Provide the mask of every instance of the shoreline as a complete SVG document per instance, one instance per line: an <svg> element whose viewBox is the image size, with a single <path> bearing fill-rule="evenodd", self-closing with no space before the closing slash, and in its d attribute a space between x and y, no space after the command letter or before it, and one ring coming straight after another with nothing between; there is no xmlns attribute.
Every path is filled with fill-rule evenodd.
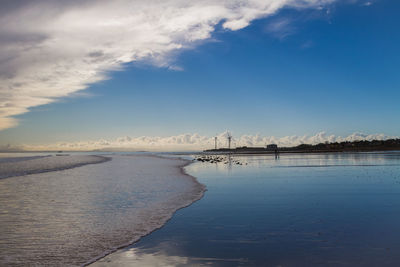
<svg viewBox="0 0 400 267"><path fill-rule="evenodd" d="M358 160L359 164L355 165L353 154L345 154L344 158L308 155L282 156L278 162L260 155L261 159L249 157L249 166L243 168L234 166L230 167L218 162L218 167L201 163L190 166L185 170L207 185L209 189L205 198L196 204L175 214L167 224L157 231L145 237L138 242L95 263L92 267L147 266L291 266L337 265L337 254L344 266L375 265L380 262L398 263L396 238L391 240L400 218L396 212L400 180L398 176L400 153L396 153L396 158L383 154L363 154ZM333 167L321 171L314 168L321 163ZM282 167L290 165L295 168L275 168L276 164ZM388 237L386 242L382 243L380 236ZM353 166L349 169L343 169L344 166ZM365 165L372 167L364 170Z"/></svg>
<svg viewBox="0 0 400 267"><path fill-rule="evenodd" d="M111 254L128 247L138 242L143 238L149 235L165 226L172 218L176 212L180 210L190 206L204 197L204 195L207 190L206 186L198 181L197 178L187 173L184 168L189 165L194 163L192 161L180 158L165 157L157 155L140 155L146 157L152 157L161 159L180 160L184 162L183 164L176 167L182 175L187 177L198 186L197 190L193 190L195 194L191 200L186 201L179 206L173 209L171 213L166 217L162 220L158 221L158 225L153 229L146 233L112 249L88 261L80 266L89 266L95 263ZM131 155L124 155L127 156L133 156Z"/></svg>
<svg viewBox="0 0 400 267"><path fill-rule="evenodd" d="M0 234L5 238L0 244L0 265L24 264L62 266L68 265L79 266L87 266L118 250L135 243L145 236L163 227L174 215L179 210L189 206L203 197L207 188L183 169L190 164L190 160L178 158L135 154L137 155L112 155L108 158L93 156L88 157L93 161L108 161L103 164L86 164L82 166L82 162L88 156L50 157L25 160L24 167L37 166L33 171L40 172L16 177L14 169L10 170L14 175L12 179L0 179L0 203L3 211L0 215L0 227ZM74 168L69 164L68 169L59 169L61 161L68 163L80 161ZM17 162L11 160L6 165L10 167ZM22 173L20 168L16 168L20 174L27 174L27 169ZM24 246L23 253L16 252ZM18 222L17 226L7 222ZM33 217L36 223L32 225Z"/></svg>

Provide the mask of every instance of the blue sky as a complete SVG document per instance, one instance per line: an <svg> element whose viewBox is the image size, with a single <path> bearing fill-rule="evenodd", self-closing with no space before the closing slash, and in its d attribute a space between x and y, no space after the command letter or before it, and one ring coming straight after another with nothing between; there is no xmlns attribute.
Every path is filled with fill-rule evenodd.
<svg viewBox="0 0 400 267"><path fill-rule="evenodd" d="M63 141L72 142L84 140L113 139L123 136L171 136L186 133L197 133L208 137L229 129L234 135L255 134L266 136L311 135L323 131L332 134L345 136L357 132L369 134L381 133L398 137L400 130L399 118L400 52L399 16L400 2L385 0L372 1L341 1L318 8L294 9L286 6L266 18L252 20L249 26L236 30L225 29L221 21L215 26L210 38L204 38L193 43L187 48L168 53L168 65L155 63L151 60L139 60L125 63L118 71L107 71L108 79L91 83L87 89L58 99L48 104L31 107L29 112L14 116L19 121L17 126L0 131L1 144L51 143Z"/></svg>

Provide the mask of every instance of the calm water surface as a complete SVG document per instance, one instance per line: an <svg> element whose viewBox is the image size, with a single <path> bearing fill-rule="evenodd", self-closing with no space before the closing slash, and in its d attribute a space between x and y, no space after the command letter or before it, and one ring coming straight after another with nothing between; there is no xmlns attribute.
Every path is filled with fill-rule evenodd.
<svg viewBox="0 0 400 267"><path fill-rule="evenodd" d="M389 153L357 153L282 155L277 159L272 156L252 156L234 157L248 165L197 163L193 164L185 169L208 187L205 197L189 207L177 212L172 219L161 229L144 238L133 246L108 256L95 264L101 266L183 266L187 265L242 266L400 266L400 152Z"/></svg>

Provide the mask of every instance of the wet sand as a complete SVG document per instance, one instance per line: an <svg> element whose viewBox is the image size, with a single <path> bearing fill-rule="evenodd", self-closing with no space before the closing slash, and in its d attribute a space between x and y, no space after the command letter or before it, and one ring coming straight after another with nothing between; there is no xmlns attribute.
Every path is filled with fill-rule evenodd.
<svg viewBox="0 0 400 267"><path fill-rule="evenodd" d="M108 157L92 155L64 155L62 156L41 156L33 157L3 158L0 162L0 178L6 178L10 177L17 176L56 171L73 168L89 164L93 164L102 163L111 159Z"/></svg>
<svg viewBox="0 0 400 267"><path fill-rule="evenodd" d="M188 206L202 197L205 189L195 178L184 173L181 168L189 163L185 160L160 158L152 156L136 155L127 156L119 155L111 155L112 160L98 164L93 164L67 169L0 179L0 266L77 266L87 264L99 259L119 248L126 246L164 225L178 209ZM51 169L60 167L58 161L68 158L64 156L55 161L44 163ZM26 161L25 165L30 166L34 160L41 162L52 158L48 157ZM12 164L22 163L22 160Z"/></svg>

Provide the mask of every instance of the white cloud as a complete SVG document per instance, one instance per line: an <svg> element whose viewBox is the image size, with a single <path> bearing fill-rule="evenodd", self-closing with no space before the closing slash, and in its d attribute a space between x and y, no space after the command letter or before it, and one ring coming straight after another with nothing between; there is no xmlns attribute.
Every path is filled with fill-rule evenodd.
<svg viewBox="0 0 400 267"><path fill-rule="evenodd" d="M272 34L281 40L294 33L296 28L292 25L292 21L288 18L278 18L269 23L265 28L265 32Z"/></svg>
<svg viewBox="0 0 400 267"><path fill-rule="evenodd" d="M194 151L214 148L214 137L204 136L197 134L182 134L180 135L165 137L151 137L147 136L137 137L129 137L129 136L118 138L114 140L105 140L73 142L69 142L40 145L23 145L16 147L9 147L9 149L20 149L37 151L38 150L117 150L121 151L126 150L134 151L135 150L158 151ZM295 146L301 144L315 144L327 142L337 142L363 140L384 140L394 138L400 138L379 134L372 134L354 133L344 137L333 135L327 135L324 131L312 136L288 136L282 137L251 135L233 136L232 147L249 146L257 146L262 147L268 144L275 143L282 147L287 146ZM218 147L227 147L227 140L228 132L223 132L217 136L218 143Z"/></svg>
<svg viewBox="0 0 400 267"><path fill-rule="evenodd" d="M199 0L195 1L179 0L136 0L84 0L80 1L42 0L31 1L27 0L2 0L2 8L0 12L0 130L15 126L17 122L14 117L29 111L32 107L47 104L86 88L90 84L106 79L108 71L122 69L124 64L135 61L147 61L157 66L180 70L170 59L171 52L192 47L196 42L210 38L217 25L221 23L223 28L230 30L238 30L249 25L252 20L274 14L283 7L302 8L317 8L331 3L337 0Z"/></svg>

